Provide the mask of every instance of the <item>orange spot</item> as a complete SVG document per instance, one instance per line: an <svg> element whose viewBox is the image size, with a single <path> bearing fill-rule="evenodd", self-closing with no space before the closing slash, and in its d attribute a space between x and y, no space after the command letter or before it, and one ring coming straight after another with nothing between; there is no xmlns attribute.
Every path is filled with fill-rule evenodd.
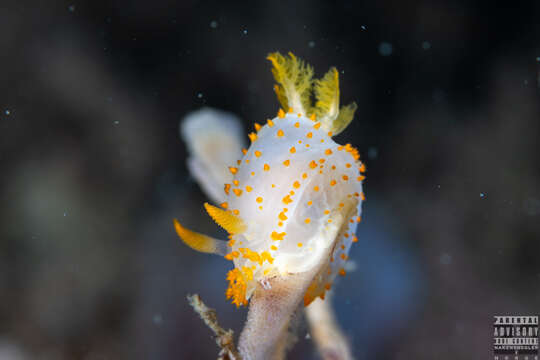
<svg viewBox="0 0 540 360"><path fill-rule="evenodd" d="M302 176L303 179L306 179L308 175L306 174L308 173L303 173Z"/></svg>
<svg viewBox="0 0 540 360"><path fill-rule="evenodd" d="M248 159L246 159L245 162L247 164L249 164L250 160Z"/></svg>
<svg viewBox="0 0 540 360"><path fill-rule="evenodd" d="M242 191L243 190L236 188L234 190L233 188L233 193L234 191L235 195L239 197L240 195L241 197Z"/></svg>
<svg viewBox="0 0 540 360"><path fill-rule="evenodd" d="M255 175L255 172L251 172L250 175L253 176Z"/></svg>
<svg viewBox="0 0 540 360"><path fill-rule="evenodd" d="M313 135L312 132L310 132L306 134L307 139L308 138L312 138Z"/></svg>
<svg viewBox="0 0 540 360"><path fill-rule="evenodd" d="M283 130L279 129L277 132L277 136L280 137L284 136L284 134Z"/></svg>
<svg viewBox="0 0 540 360"><path fill-rule="evenodd" d="M240 165L241 164L241 160L237 160L237 165Z"/></svg>
<svg viewBox="0 0 540 360"><path fill-rule="evenodd" d="M307 204L309 206L311 206L313 202L312 201L308 201Z"/></svg>
<svg viewBox="0 0 540 360"><path fill-rule="evenodd" d="M330 211L329 210L325 210L324 213L325 215L326 213L326 215L330 213Z"/></svg>
<svg viewBox="0 0 540 360"><path fill-rule="evenodd" d="M289 107L288 112L289 113L293 113L293 111L292 107Z"/></svg>
<svg viewBox="0 0 540 360"><path fill-rule="evenodd" d="M315 121L316 119L316 115L313 113L312 115L311 113L310 120Z"/></svg>
<svg viewBox="0 0 540 360"><path fill-rule="evenodd" d="M275 188L275 184L271 184L271 187L274 188Z"/></svg>
<svg viewBox="0 0 540 360"><path fill-rule="evenodd" d="M339 203L339 207L341 208L344 207L344 203Z"/></svg>
<svg viewBox="0 0 540 360"><path fill-rule="evenodd" d="M290 160L288 159L284 161L283 164L285 166L289 166L290 164Z"/></svg>
<svg viewBox="0 0 540 360"><path fill-rule="evenodd" d="M293 187L297 189L300 187L300 183L297 181L296 180L293 184Z"/></svg>
<svg viewBox="0 0 540 360"><path fill-rule="evenodd" d="M318 186L314 186L313 190L316 192L319 191L319 187Z"/></svg>
<svg viewBox="0 0 540 360"><path fill-rule="evenodd" d="M340 259L347 260L348 257L346 257L348 256L342 253L340 256L342 258Z"/></svg>
<svg viewBox="0 0 540 360"><path fill-rule="evenodd" d="M360 196L362 201L365 201L366 200L365 196L363 192L361 192Z"/></svg>
<svg viewBox="0 0 540 360"><path fill-rule="evenodd" d="M240 211L239 213L239 210L235 209L234 211L233 209L233 213L236 215L239 215Z"/></svg>
<svg viewBox="0 0 540 360"><path fill-rule="evenodd" d="M242 149L243 156L244 155L248 154L247 153L247 149L243 148Z"/></svg>
<svg viewBox="0 0 540 360"><path fill-rule="evenodd" d="M290 153L295 153L296 151L295 147L294 146L290 148Z"/></svg>
<svg viewBox="0 0 540 360"><path fill-rule="evenodd" d="M311 220L310 218L306 218L304 222L307 224L308 224L312 221Z"/></svg>
<svg viewBox="0 0 540 360"><path fill-rule="evenodd" d="M224 187L224 192L228 195L229 195L230 187L231 189L231 184L225 184Z"/></svg>
<svg viewBox="0 0 540 360"><path fill-rule="evenodd" d="M310 168L314 169L315 167L316 169L317 165L315 161L313 159L309 164Z"/></svg>
<svg viewBox="0 0 540 360"><path fill-rule="evenodd" d="M362 163L359 168L359 171L362 173L366 171L366 167L365 164Z"/></svg>
<svg viewBox="0 0 540 360"><path fill-rule="evenodd" d="M229 208L228 207L228 203L226 202L224 202L220 204L221 207L225 209Z"/></svg>
<svg viewBox="0 0 540 360"><path fill-rule="evenodd" d="M286 234L285 232L279 233L278 233L275 231L274 230L271 234L271 238L276 241L279 240L283 240L283 239Z"/></svg>
<svg viewBox="0 0 540 360"><path fill-rule="evenodd" d="M254 154L257 158L261 156L263 154L259 151L255 151Z"/></svg>
<svg viewBox="0 0 540 360"><path fill-rule="evenodd" d="M332 186L336 185L337 181L336 183L336 180L331 180L330 185Z"/></svg>
<svg viewBox="0 0 540 360"><path fill-rule="evenodd" d="M345 245L341 244L343 245L340 246L342 250L345 250Z"/></svg>
<svg viewBox="0 0 540 360"><path fill-rule="evenodd" d="M348 181L348 179L349 179L347 175L343 175L342 178L344 181Z"/></svg>
<svg viewBox="0 0 540 360"><path fill-rule="evenodd" d="M346 275L346 272L342 267L339 271L339 275L344 276Z"/></svg>
<svg viewBox="0 0 540 360"><path fill-rule="evenodd" d="M285 116L285 111L284 113L283 109L280 108L277 115L279 118L284 118Z"/></svg>
<svg viewBox="0 0 540 360"><path fill-rule="evenodd" d="M326 155L331 155L333 153L331 149L327 149L325 152Z"/></svg>
<svg viewBox="0 0 540 360"><path fill-rule="evenodd" d="M353 236L352 241L354 243L358 242L358 238L355 236Z"/></svg>
<svg viewBox="0 0 540 360"><path fill-rule="evenodd" d="M255 130L258 131L261 129L261 125L256 122L255 121L254 126Z"/></svg>
<svg viewBox="0 0 540 360"><path fill-rule="evenodd" d="M350 163L346 163L346 167L349 168L351 167L351 164Z"/></svg>
<svg viewBox="0 0 540 360"><path fill-rule="evenodd" d="M257 197L256 200L258 203L262 203L263 202L263 198L261 197Z"/></svg>
<svg viewBox="0 0 540 360"><path fill-rule="evenodd" d="M257 139L257 134L253 132L252 132L248 134L248 136L251 142L255 142Z"/></svg>
<svg viewBox="0 0 540 360"><path fill-rule="evenodd" d="M293 125L297 128L299 128L300 125L299 122L297 122Z"/></svg>
<svg viewBox="0 0 540 360"><path fill-rule="evenodd" d="M318 130L320 128L321 124L319 121L318 123L317 123L312 127Z"/></svg>
<svg viewBox="0 0 540 360"><path fill-rule="evenodd" d="M237 173L238 172L238 168L234 167L229 167L229 170L233 175Z"/></svg>
<svg viewBox="0 0 540 360"><path fill-rule="evenodd" d="M239 181L237 180L233 180L233 184L236 186L240 185L239 184Z"/></svg>
<svg viewBox="0 0 540 360"><path fill-rule="evenodd" d="M302 247L304 245L302 243L298 243L297 245L298 247Z"/></svg>
<svg viewBox="0 0 540 360"><path fill-rule="evenodd" d="M327 291L329 291L331 288L331 284L330 283L326 283L328 284L324 284L326 285L324 286Z"/></svg>
<svg viewBox="0 0 540 360"><path fill-rule="evenodd" d="M279 221L281 222L278 222L278 226L283 226L283 222Z"/></svg>
<svg viewBox="0 0 540 360"><path fill-rule="evenodd" d="M365 178L365 176L361 176L363 175L357 177L357 181L363 181Z"/></svg>
<svg viewBox="0 0 540 360"><path fill-rule="evenodd" d="M332 165L331 169L334 170L336 169L335 165Z"/></svg>
<svg viewBox="0 0 540 360"><path fill-rule="evenodd" d="M283 221L287 220L289 218L282 212L280 212L278 216L279 219Z"/></svg>
<svg viewBox="0 0 540 360"><path fill-rule="evenodd" d="M277 247L275 245L271 245L270 249L271 247L271 250L275 250L273 251L277 250Z"/></svg>
<svg viewBox="0 0 540 360"><path fill-rule="evenodd" d="M290 195L287 195L282 199L283 203L288 204L292 202L294 200L290 199Z"/></svg>
<svg viewBox="0 0 540 360"><path fill-rule="evenodd" d="M246 192L251 192L252 191L252 187L248 185L245 187Z"/></svg>
<svg viewBox="0 0 540 360"><path fill-rule="evenodd" d="M356 217L356 222L359 223L361 222L361 217L359 216Z"/></svg>
<svg viewBox="0 0 540 360"><path fill-rule="evenodd" d="M319 163L323 164L325 161L325 159L321 158L320 160L319 158Z"/></svg>
<svg viewBox="0 0 540 360"><path fill-rule="evenodd" d="M269 120L268 118L267 123L269 127L273 127L274 126L274 122L270 119Z"/></svg>
<svg viewBox="0 0 540 360"><path fill-rule="evenodd" d="M332 137L333 133L332 132L328 132L328 136L331 137Z"/></svg>
<svg viewBox="0 0 540 360"><path fill-rule="evenodd" d="M265 172L266 171L269 171L270 170L270 166L268 164L264 164L263 168Z"/></svg>

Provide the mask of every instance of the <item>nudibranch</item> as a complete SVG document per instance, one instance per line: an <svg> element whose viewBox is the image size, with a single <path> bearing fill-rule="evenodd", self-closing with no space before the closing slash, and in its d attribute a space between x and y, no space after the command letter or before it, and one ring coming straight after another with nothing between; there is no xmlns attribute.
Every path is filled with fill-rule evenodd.
<svg viewBox="0 0 540 360"><path fill-rule="evenodd" d="M313 79L313 68L290 53L286 56L273 52L267 58L273 65L272 72L277 83L273 88L282 107L274 119L268 119L264 125L255 122L255 131L249 134L250 147L242 150L243 156L228 168L232 176L232 182L224 184L224 200L219 207L204 203L205 208L212 219L229 233L229 241L223 241L189 230L174 219L175 229L182 240L194 250L221 255L234 262L234 268L226 274L229 285L225 295L237 306L246 305L259 282L264 289L272 277L313 271L313 279L304 296L305 307L318 296L324 299L325 291L329 290L336 275L345 275L345 265L351 245L356 241L356 228L361 219L361 204L365 200L362 186L366 169L360 160L358 151L350 144L339 145L332 138L346 128L353 118L356 103L339 107L339 73L333 67L320 79Z"/></svg>

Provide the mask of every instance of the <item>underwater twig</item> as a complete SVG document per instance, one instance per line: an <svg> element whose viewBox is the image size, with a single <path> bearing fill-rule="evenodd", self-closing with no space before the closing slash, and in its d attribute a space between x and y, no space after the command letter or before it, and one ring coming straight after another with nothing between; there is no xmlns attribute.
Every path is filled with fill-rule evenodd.
<svg viewBox="0 0 540 360"><path fill-rule="evenodd" d="M305 310L310 329L311 335L323 360L352 360L350 345L335 319L335 315L330 300L327 296L327 300L315 299Z"/></svg>
<svg viewBox="0 0 540 360"><path fill-rule="evenodd" d="M214 332L215 336L216 344L220 347L219 360L241 360L234 344L234 333L231 329L225 330L219 326L215 309L207 307L198 294L188 295L187 298L190 304L209 328Z"/></svg>

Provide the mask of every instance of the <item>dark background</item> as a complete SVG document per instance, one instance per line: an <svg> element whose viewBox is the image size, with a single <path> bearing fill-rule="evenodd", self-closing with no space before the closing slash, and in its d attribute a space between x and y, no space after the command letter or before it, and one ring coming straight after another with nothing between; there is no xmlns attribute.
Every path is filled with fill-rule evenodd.
<svg viewBox="0 0 540 360"><path fill-rule="evenodd" d="M239 330L246 314L225 301L225 274L231 264L217 257L193 252L180 242L171 227L174 216L196 230L222 236L201 208L206 198L186 170L186 149L178 134L178 122L189 112L206 105L236 113L251 132L253 122L274 116L278 108L266 53L292 51L312 64L320 77L331 65L340 69L342 102L358 101L359 109L351 126L335 140L357 146L368 168L363 219L351 257L358 267L335 287L334 305L358 359L489 359L493 353L493 315L538 315L540 308L540 104L539 99L540 33L540 2L405 1L339 2L322 1L278 2L119 1L0 1L0 355L0 359L182 359L215 358L217 350L208 330L187 305L185 294L197 292L218 311L222 326ZM317 358L305 325L299 325L299 342L289 357L293 359Z"/></svg>

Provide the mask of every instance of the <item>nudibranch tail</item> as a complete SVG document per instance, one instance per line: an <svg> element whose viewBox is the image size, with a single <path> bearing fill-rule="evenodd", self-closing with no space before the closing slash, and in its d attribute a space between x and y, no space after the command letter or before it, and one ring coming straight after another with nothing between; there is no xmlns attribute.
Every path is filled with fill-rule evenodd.
<svg viewBox="0 0 540 360"><path fill-rule="evenodd" d="M227 246L225 241L218 240L203 234L198 233L190 230L184 227L179 223L177 219L174 219L174 223L175 229L178 235L184 243L193 249L200 252L207 253L211 253L224 256L228 251Z"/></svg>
<svg viewBox="0 0 540 360"><path fill-rule="evenodd" d="M231 234L236 234L241 233L245 231L246 227L242 219L235 215L230 211L223 210L207 203L204 204L206 210L212 219L219 225L224 229Z"/></svg>

